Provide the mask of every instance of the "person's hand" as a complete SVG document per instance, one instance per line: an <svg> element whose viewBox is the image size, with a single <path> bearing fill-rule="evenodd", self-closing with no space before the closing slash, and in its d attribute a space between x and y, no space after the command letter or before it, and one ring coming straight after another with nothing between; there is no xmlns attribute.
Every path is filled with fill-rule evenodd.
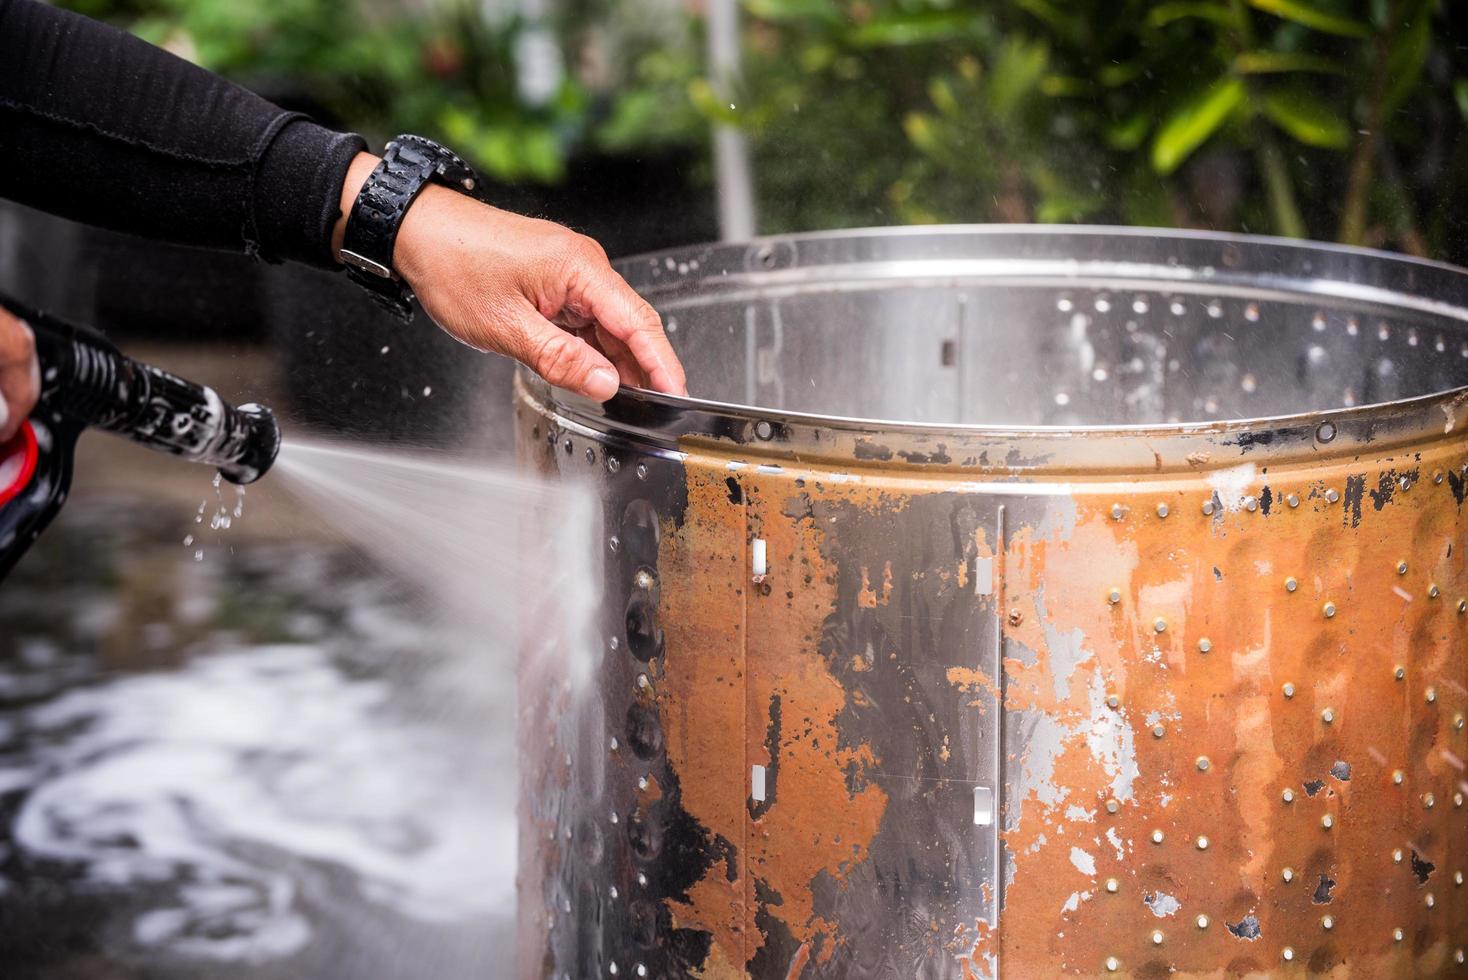
<svg viewBox="0 0 1468 980"><path fill-rule="evenodd" d="M505 354L527 365L550 383L602 402L612 397L621 383L676 394L686 394L684 370L666 338L658 314L614 271L597 242L554 223L505 212L437 185L424 188L403 219L394 248L394 265L436 323L470 347ZM343 214L348 213L358 189L377 161L365 153L354 161L343 190Z"/></svg>
<svg viewBox="0 0 1468 980"><path fill-rule="evenodd" d="M25 323L0 307L0 443L4 443L16 433L34 406L40 391L39 371L35 353L35 341L33 333Z"/></svg>

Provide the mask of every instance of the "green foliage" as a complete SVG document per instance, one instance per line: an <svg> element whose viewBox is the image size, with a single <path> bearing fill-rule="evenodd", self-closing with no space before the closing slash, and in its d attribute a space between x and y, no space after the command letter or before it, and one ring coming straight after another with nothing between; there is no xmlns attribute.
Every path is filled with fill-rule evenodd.
<svg viewBox="0 0 1468 980"><path fill-rule="evenodd" d="M1078 221L1174 224L1317 236L1468 259L1468 46L1468 5L1438 0L743 0L744 77L727 90L706 76L699 3L683 14L648 0L558 0L550 23L573 71L550 101L531 106L517 89L513 54L528 25L513 18L491 23L471 0L79 0L72 7L119 22L263 90L307 95L348 125L378 135L413 129L440 134L501 179L555 180L569 155L583 148L634 155L669 145L706 150L711 124L740 126L753 143L762 231L930 221Z"/></svg>
<svg viewBox="0 0 1468 980"><path fill-rule="evenodd" d="M588 123L588 97L581 87L569 79L545 105L529 105L516 88L514 45L528 25L514 18L489 24L469 0L440 0L419 8L351 0L66 0L67 5L91 16L113 21L202 65L278 98L307 100L345 125L381 139L403 130L435 133L454 143L488 174L503 180L555 181L562 175L566 157L584 136Z"/></svg>
<svg viewBox="0 0 1468 980"><path fill-rule="evenodd" d="M690 99L708 120L741 125L754 142L762 227L770 231L902 221L1110 221L1177 224L1301 234L1449 254L1464 246L1468 213L1438 214L1438 183L1468 184L1468 51L1452 42L1463 35L1465 13L1445 0L1100 0L1084 4L1045 0L744 0L747 38L744 81L737 98L721 99L707 79L689 78ZM1437 169L1414 165L1428 151Z"/></svg>

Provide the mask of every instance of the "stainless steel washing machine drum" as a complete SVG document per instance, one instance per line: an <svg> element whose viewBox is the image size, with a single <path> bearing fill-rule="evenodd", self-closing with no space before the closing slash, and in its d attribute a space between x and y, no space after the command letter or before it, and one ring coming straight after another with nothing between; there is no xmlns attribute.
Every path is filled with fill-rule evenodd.
<svg viewBox="0 0 1468 980"><path fill-rule="evenodd" d="M689 399L628 391L598 406L519 375L517 431L525 466L596 487L605 506L597 637L575 681L527 670L522 688L521 973L562 977L1018 977L1327 972L1342 976L1417 976L1461 970L1468 939L1468 730L1468 536L1468 272L1357 249L1259 238L1102 228L957 227L846 232L707 246L627 260L621 269L658 309L689 371Z"/></svg>

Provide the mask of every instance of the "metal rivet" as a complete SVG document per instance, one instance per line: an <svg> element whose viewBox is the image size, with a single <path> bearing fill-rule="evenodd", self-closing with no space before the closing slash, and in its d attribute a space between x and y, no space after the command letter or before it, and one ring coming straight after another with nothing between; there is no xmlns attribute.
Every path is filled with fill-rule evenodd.
<svg viewBox="0 0 1468 980"><path fill-rule="evenodd" d="M1335 604L1331 602L1327 602L1324 606L1322 611L1326 618L1333 618L1336 614L1337 610Z"/></svg>
<svg viewBox="0 0 1468 980"><path fill-rule="evenodd" d="M1105 883L1105 889L1107 893L1115 894L1119 888L1119 883L1117 879L1113 878L1108 878Z"/></svg>
<svg viewBox="0 0 1468 980"><path fill-rule="evenodd" d="M636 686L642 690L646 690L650 688L651 684L650 680L645 673L638 673L636 680Z"/></svg>
<svg viewBox="0 0 1468 980"><path fill-rule="evenodd" d="M1109 814L1116 814L1119 810L1119 804L1117 800L1113 799L1109 799L1106 801L1105 808Z"/></svg>
<svg viewBox="0 0 1468 980"><path fill-rule="evenodd" d="M1248 496L1244 498L1244 506L1247 511L1254 512L1258 510L1258 502L1256 498L1252 496Z"/></svg>
<svg viewBox="0 0 1468 980"><path fill-rule="evenodd" d="M609 886L609 897L614 900L619 897L619 889L614 885Z"/></svg>
<svg viewBox="0 0 1468 980"><path fill-rule="evenodd" d="M614 961L610 961L608 967L608 972L612 975L618 975L619 971L618 964Z"/></svg>
<svg viewBox="0 0 1468 980"><path fill-rule="evenodd" d="M1434 807L1435 803L1435 798L1433 793L1426 793L1422 798L1422 802L1425 809L1430 809Z"/></svg>
<svg viewBox="0 0 1468 980"><path fill-rule="evenodd" d="M1468 598L1459 598L1457 605L1457 610L1459 614L1468 614Z"/></svg>
<svg viewBox="0 0 1468 980"><path fill-rule="evenodd" d="M615 473L619 472L621 465L620 460L616 457L612 456L608 456L606 462L607 470L611 473Z"/></svg>
<svg viewBox="0 0 1468 980"><path fill-rule="evenodd" d="M610 813L610 822L615 825L619 823L619 815L614 811Z"/></svg>
<svg viewBox="0 0 1468 980"><path fill-rule="evenodd" d="M1195 922L1196 927L1201 930L1208 928L1210 921L1208 915L1201 914L1196 917Z"/></svg>
<svg viewBox="0 0 1468 980"><path fill-rule="evenodd" d="M1286 579L1284 584L1286 591L1293 593L1298 589L1298 583L1296 579L1292 577Z"/></svg>
<svg viewBox="0 0 1468 980"><path fill-rule="evenodd" d="M1212 647L1211 641L1207 638L1201 638L1198 643L1198 648L1200 652L1205 654L1211 651Z"/></svg>
<svg viewBox="0 0 1468 980"><path fill-rule="evenodd" d="M1284 697L1288 699L1293 697L1295 693L1295 686L1291 683L1288 682L1283 685L1282 690Z"/></svg>
<svg viewBox="0 0 1468 980"><path fill-rule="evenodd" d="M1321 924L1323 929L1328 931L1332 929L1334 924L1333 917L1329 915L1322 916Z"/></svg>
<svg viewBox="0 0 1468 980"><path fill-rule="evenodd" d="M773 428L770 422L765 420L761 420L755 424L755 434L758 439L765 441L771 440L773 434Z"/></svg>
<svg viewBox="0 0 1468 980"><path fill-rule="evenodd" d="M1460 948L1455 950L1454 958L1457 963L1461 964L1465 962L1465 951Z"/></svg>
<svg viewBox="0 0 1468 980"><path fill-rule="evenodd" d="M1215 511L1215 507L1211 499L1208 499L1202 505L1202 513L1206 516L1212 516Z"/></svg>
<svg viewBox="0 0 1468 980"><path fill-rule="evenodd" d="M1335 716L1332 708L1326 707L1321 713L1321 718L1324 723L1329 724L1333 722Z"/></svg>
<svg viewBox="0 0 1468 980"><path fill-rule="evenodd" d="M1399 942L1404 939L1404 931L1400 928L1395 928L1393 931L1393 937L1395 941Z"/></svg>
<svg viewBox="0 0 1468 980"><path fill-rule="evenodd" d="M1111 510L1111 517L1116 520L1120 520L1124 517L1126 512L1124 507L1119 503L1113 503Z"/></svg>
<svg viewBox="0 0 1468 980"><path fill-rule="evenodd" d="M1294 876L1294 872L1292 868L1287 867L1282 870L1282 878L1284 882L1288 883L1292 882Z"/></svg>
<svg viewBox="0 0 1468 980"><path fill-rule="evenodd" d="M1444 477L1443 471L1434 471L1433 478L1434 484L1442 484Z"/></svg>
<svg viewBox="0 0 1468 980"><path fill-rule="evenodd" d="M1291 804L1295 798L1292 789L1287 788L1282 791L1282 799L1285 804Z"/></svg>
<svg viewBox="0 0 1468 980"><path fill-rule="evenodd" d="M619 748L619 741L616 736L612 736L609 741L609 747L611 751L616 752Z"/></svg>
<svg viewBox="0 0 1468 980"><path fill-rule="evenodd" d="M1170 513L1170 509L1166 503L1159 503L1156 510L1158 517L1164 519L1168 517Z"/></svg>
<svg viewBox="0 0 1468 980"><path fill-rule="evenodd" d="M1435 599L1439 597L1441 593L1438 584L1430 584L1427 594L1429 599Z"/></svg>
<svg viewBox="0 0 1468 980"><path fill-rule="evenodd" d="M645 886L649 883L645 873L639 872L637 876L637 881L639 886Z"/></svg>
<svg viewBox="0 0 1468 980"><path fill-rule="evenodd" d="M1398 664L1394 669L1394 676L1396 680L1403 680L1405 676L1405 666Z"/></svg>
<svg viewBox="0 0 1468 980"><path fill-rule="evenodd" d="M1152 735L1156 738L1162 738L1165 734L1165 727L1160 724L1155 724L1151 730Z"/></svg>
<svg viewBox="0 0 1468 980"><path fill-rule="evenodd" d="M1287 501L1288 506L1293 509L1298 507L1300 502L1299 497L1295 494L1288 494Z"/></svg>
<svg viewBox="0 0 1468 980"><path fill-rule="evenodd" d="M1464 877L1463 872L1460 870L1454 872L1454 882L1456 886L1461 886L1464 881Z"/></svg>
<svg viewBox="0 0 1468 980"><path fill-rule="evenodd" d="M1403 859L1403 851L1399 848L1393 850L1392 854L1393 862L1397 864L1401 863Z"/></svg>
<svg viewBox="0 0 1468 980"><path fill-rule="evenodd" d="M1334 823L1333 818L1329 813L1321 817L1321 824L1322 828L1328 830L1332 828Z"/></svg>
<svg viewBox="0 0 1468 980"><path fill-rule="evenodd" d="M567 455L571 454L574 448L572 440L566 439L563 444L563 449Z"/></svg>
<svg viewBox="0 0 1468 980"><path fill-rule="evenodd" d="M638 977L646 977L648 974L647 967L643 964L639 963L636 967L635 972Z"/></svg>
<svg viewBox="0 0 1468 980"><path fill-rule="evenodd" d="M585 452L585 457L588 464L594 464L596 460L595 450L589 446Z"/></svg>
<svg viewBox="0 0 1468 980"><path fill-rule="evenodd" d="M648 469L645 463L639 463L636 468L636 475L639 480L646 480Z"/></svg>
<svg viewBox="0 0 1468 980"><path fill-rule="evenodd" d="M1161 844L1165 838L1162 830L1156 828L1151 835L1151 839L1154 844Z"/></svg>
<svg viewBox="0 0 1468 980"><path fill-rule="evenodd" d="M1435 907L1435 899L1432 893L1427 893L1424 898L1424 903L1426 907L1430 909Z"/></svg>
<svg viewBox="0 0 1468 980"><path fill-rule="evenodd" d="M1434 703L1436 700L1436 695L1435 688L1430 687L1425 690L1425 701L1428 703Z"/></svg>
<svg viewBox="0 0 1468 980"><path fill-rule="evenodd" d="M1196 839L1196 846L1198 850L1206 850L1209 845L1209 839L1205 836L1201 836Z"/></svg>
<svg viewBox="0 0 1468 980"><path fill-rule="evenodd" d="M1409 567L1408 563L1405 561L1399 561L1396 567L1397 572L1399 575L1403 575L1407 574Z"/></svg>
<svg viewBox="0 0 1468 980"><path fill-rule="evenodd" d="M1119 603L1122 598L1121 590L1113 588L1108 595L1108 600L1112 605Z"/></svg>
<svg viewBox="0 0 1468 980"><path fill-rule="evenodd" d="M1154 629L1158 634L1165 632L1167 625L1163 619L1159 618L1154 621Z"/></svg>
<svg viewBox="0 0 1468 980"><path fill-rule="evenodd" d="M608 547L611 552L615 553L619 550L620 544L619 538L615 535L608 538Z"/></svg>
<svg viewBox="0 0 1468 980"><path fill-rule="evenodd" d="M1400 770L1394 770L1392 777L1393 784L1399 785L1404 781L1404 773Z"/></svg>
<svg viewBox="0 0 1468 980"><path fill-rule="evenodd" d="M1152 941L1154 945L1161 945L1164 941L1164 934L1159 930L1154 930L1151 936Z"/></svg>
<svg viewBox="0 0 1468 980"><path fill-rule="evenodd" d="M1459 714L1454 717L1453 725L1454 729L1460 731L1464 729L1465 721L1463 714Z"/></svg>
<svg viewBox="0 0 1468 980"><path fill-rule="evenodd" d="M1196 761L1196 766L1199 771L1207 771L1210 767L1211 763L1207 756L1199 756Z"/></svg>
<svg viewBox="0 0 1468 980"><path fill-rule="evenodd" d="M1325 497L1328 502L1333 504L1339 501L1340 496L1337 490L1331 488L1326 491Z"/></svg>
<svg viewBox="0 0 1468 980"><path fill-rule="evenodd" d="M644 590L650 590L656 585L656 578L648 569L639 569L634 578L634 583L637 588Z"/></svg>
<svg viewBox="0 0 1468 980"><path fill-rule="evenodd" d="M1119 707L1119 697L1113 694L1108 696L1106 699L1106 703L1109 708L1115 709Z"/></svg>
<svg viewBox="0 0 1468 980"><path fill-rule="evenodd" d="M1108 972L1115 972L1120 968L1120 963L1116 957L1108 957L1105 961L1105 967Z"/></svg>
<svg viewBox="0 0 1468 980"><path fill-rule="evenodd" d="M1294 957L1294 952L1292 948L1287 946L1282 949L1282 958L1286 961L1292 961Z"/></svg>

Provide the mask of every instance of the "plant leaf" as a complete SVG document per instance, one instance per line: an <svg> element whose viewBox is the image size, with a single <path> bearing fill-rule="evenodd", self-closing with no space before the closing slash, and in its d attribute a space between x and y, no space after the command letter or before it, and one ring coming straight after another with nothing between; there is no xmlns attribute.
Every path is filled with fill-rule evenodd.
<svg viewBox="0 0 1468 980"><path fill-rule="evenodd" d="M1344 75L1346 71L1339 61L1322 56L1296 52L1261 50L1241 53L1234 60L1233 69L1242 74L1256 74L1308 72Z"/></svg>
<svg viewBox="0 0 1468 980"><path fill-rule="evenodd" d="M988 81L988 101L993 111L1000 116L1008 115L1018 106L1019 102L1035 88L1044 74L1049 60L1048 46L1043 42L1029 42L1017 36L1005 41L992 67Z"/></svg>
<svg viewBox="0 0 1468 980"><path fill-rule="evenodd" d="M1261 104L1264 114L1285 132L1298 141L1308 145L1331 149L1343 149L1349 145L1351 137L1349 125L1333 106L1315 96L1299 90L1286 89L1265 93Z"/></svg>
<svg viewBox="0 0 1468 980"><path fill-rule="evenodd" d="M1389 115L1419 84L1431 41L1431 14L1427 3L1411 3L1409 11L1405 12L1387 57L1386 74L1391 81L1383 99L1382 107L1383 115Z"/></svg>
<svg viewBox="0 0 1468 980"><path fill-rule="evenodd" d="M1163 124L1154 140L1152 150L1152 165L1157 172L1165 175L1173 172L1226 121L1229 116L1243 103L1245 92L1242 81L1236 78L1224 78L1178 107Z"/></svg>
<svg viewBox="0 0 1468 980"><path fill-rule="evenodd" d="M841 14L830 0L743 0L744 9L753 17L770 21L784 21L817 20L838 24L842 19Z"/></svg>
<svg viewBox="0 0 1468 980"><path fill-rule="evenodd" d="M1318 9L1300 0L1248 0L1249 4L1257 9L1325 33L1357 38L1370 37L1371 30L1368 24L1352 18Z"/></svg>
<svg viewBox="0 0 1468 980"><path fill-rule="evenodd" d="M1208 2L1190 2L1190 0L1178 0L1159 4L1151 8L1145 22L1152 27L1161 27L1178 20L1191 18L1207 20L1229 28L1239 26L1237 17L1228 5Z"/></svg>
<svg viewBox="0 0 1468 980"><path fill-rule="evenodd" d="M846 41L856 47L886 47L925 44L975 37L984 23L980 15L971 11L930 10L922 12L881 16L854 28L846 33Z"/></svg>
<svg viewBox="0 0 1468 980"><path fill-rule="evenodd" d="M1120 151L1131 151L1140 146L1148 134L1152 120L1151 114L1144 109L1107 125L1104 131L1104 136L1109 146Z"/></svg>

